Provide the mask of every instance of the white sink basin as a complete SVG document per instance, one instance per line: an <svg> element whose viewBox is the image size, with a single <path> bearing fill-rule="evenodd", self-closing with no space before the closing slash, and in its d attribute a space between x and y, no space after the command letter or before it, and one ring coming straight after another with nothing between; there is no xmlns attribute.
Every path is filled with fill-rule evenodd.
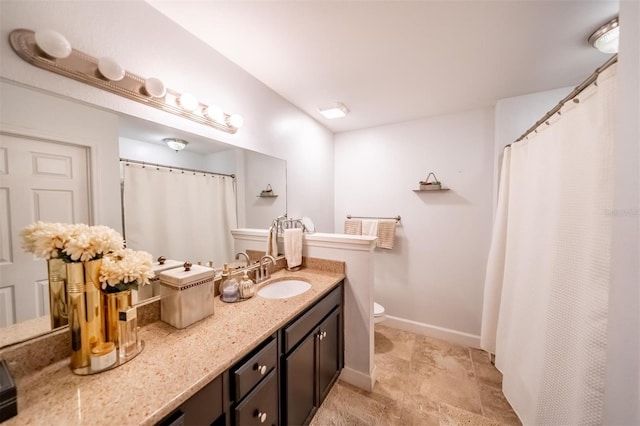
<svg viewBox="0 0 640 426"><path fill-rule="evenodd" d="M311 286L308 282L297 279L288 279L286 280L278 281L267 285L261 288L258 292L258 296L269 299L285 299L299 295L305 292L311 288Z"/></svg>

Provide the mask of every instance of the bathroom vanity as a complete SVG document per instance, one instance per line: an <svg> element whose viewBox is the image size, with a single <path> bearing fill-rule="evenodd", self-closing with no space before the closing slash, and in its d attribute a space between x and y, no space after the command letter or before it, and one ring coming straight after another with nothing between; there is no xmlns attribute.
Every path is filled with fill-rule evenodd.
<svg viewBox="0 0 640 426"><path fill-rule="evenodd" d="M282 270L274 273L271 278L295 278L311 282L311 288L303 294L286 299L268 299L257 296L244 302L227 304L215 298L215 314L184 329L176 329L158 320L140 329L140 336L145 342L145 350L130 362L115 369L91 376L76 376L71 373L67 359L50 365L38 371L17 374L16 381L18 392L18 415L2 425L43 424L85 424L100 425L123 424L179 424L181 418L185 424L297 424L309 421L335 381L343 365L343 295L344 263L324 270L304 269L293 273Z"/></svg>
<svg viewBox="0 0 640 426"><path fill-rule="evenodd" d="M336 380L343 365L343 286L340 282L336 287L262 342L228 370L213 380L158 424L163 425L187 425L214 424L251 425L308 424Z"/></svg>

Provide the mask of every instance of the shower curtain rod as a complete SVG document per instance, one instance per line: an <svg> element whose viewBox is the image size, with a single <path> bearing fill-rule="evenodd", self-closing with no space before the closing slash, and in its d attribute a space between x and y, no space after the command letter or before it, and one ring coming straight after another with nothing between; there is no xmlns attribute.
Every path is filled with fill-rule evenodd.
<svg viewBox="0 0 640 426"><path fill-rule="evenodd" d="M120 158L120 162L139 164L143 166L150 166L158 168L162 167L163 168L171 170L178 170L184 172L189 172L216 175L234 178L235 180L235 174L226 174L207 171L201 170L184 168L180 167L176 167L154 163L150 163L142 161L123 158Z"/></svg>
<svg viewBox="0 0 640 426"><path fill-rule="evenodd" d="M573 99L585 89L597 80L599 74L618 61L618 54L615 54L601 66L596 69L590 76L581 83L568 95L563 99L541 119L538 121L518 138L515 142L518 142L522 140L537 129L541 125L545 123L548 124L547 120L553 116L557 112L568 102Z"/></svg>

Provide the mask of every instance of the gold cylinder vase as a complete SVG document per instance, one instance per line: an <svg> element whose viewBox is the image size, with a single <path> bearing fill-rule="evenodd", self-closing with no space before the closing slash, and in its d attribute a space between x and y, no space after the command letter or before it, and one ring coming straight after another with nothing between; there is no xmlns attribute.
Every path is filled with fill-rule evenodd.
<svg viewBox="0 0 640 426"><path fill-rule="evenodd" d="M68 324L68 308L67 301L66 278L66 269L65 262L59 258L54 258L47 261L49 289L50 315L51 325L52 329L58 328Z"/></svg>
<svg viewBox="0 0 640 426"><path fill-rule="evenodd" d="M105 336L103 307L99 279L100 269L102 265L102 259L89 261L83 262L84 268L85 290L86 317L87 331L90 346L92 347L98 344L106 341Z"/></svg>
<svg viewBox="0 0 640 426"><path fill-rule="evenodd" d="M88 329L86 319L86 305L84 271L84 267L82 263L66 263L67 291L69 317L69 325L71 345L71 356L70 365L72 369L76 369L89 366L90 364L90 354L91 348L88 336Z"/></svg>
<svg viewBox="0 0 640 426"><path fill-rule="evenodd" d="M113 293L102 293L104 315L105 341L113 342L118 349L120 345L119 330L119 311L126 311L131 305L131 289Z"/></svg>

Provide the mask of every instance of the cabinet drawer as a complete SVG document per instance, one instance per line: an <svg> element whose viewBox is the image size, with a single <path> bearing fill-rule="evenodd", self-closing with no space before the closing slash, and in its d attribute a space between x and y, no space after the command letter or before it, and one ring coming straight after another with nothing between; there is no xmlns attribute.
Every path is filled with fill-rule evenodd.
<svg viewBox="0 0 640 426"><path fill-rule="evenodd" d="M284 348L284 352L289 352L303 338L335 307L342 303L342 283L338 287L333 290L305 313L291 324L285 328L283 334Z"/></svg>
<svg viewBox="0 0 640 426"><path fill-rule="evenodd" d="M235 424L244 426L261 425L279 425L278 414L278 392L276 371L272 371L235 409Z"/></svg>
<svg viewBox="0 0 640 426"><path fill-rule="evenodd" d="M247 360L234 369L233 373L234 387L234 396L236 401L242 399L260 380L268 375L276 366L278 358L277 345L277 339L273 338L268 344Z"/></svg>

